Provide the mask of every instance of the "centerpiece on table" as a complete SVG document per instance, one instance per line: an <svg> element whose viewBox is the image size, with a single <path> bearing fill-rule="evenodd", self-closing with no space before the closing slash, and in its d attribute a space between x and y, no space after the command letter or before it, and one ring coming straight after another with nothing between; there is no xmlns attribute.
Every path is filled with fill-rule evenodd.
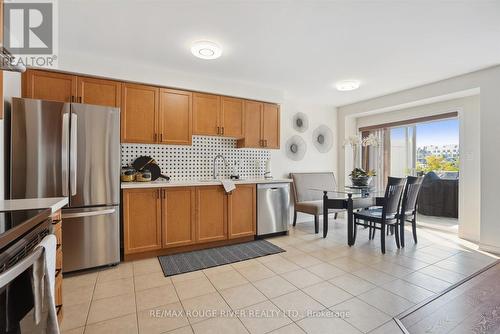
<svg viewBox="0 0 500 334"><path fill-rule="evenodd" d="M366 171L360 168L354 168L350 174L349 175L351 179L352 185L355 187L366 187L371 183L372 179L376 175L375 171L371 170L370 171Z"/></svg>

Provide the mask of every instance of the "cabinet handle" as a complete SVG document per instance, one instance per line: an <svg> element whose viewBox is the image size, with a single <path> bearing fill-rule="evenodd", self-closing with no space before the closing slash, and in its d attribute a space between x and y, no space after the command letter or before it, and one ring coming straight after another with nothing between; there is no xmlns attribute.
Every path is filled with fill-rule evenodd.
<svg viewBox="0 0 500 334"><path fill-rule="evenodd" d="M221 127L221 134L224 135L224 127Z"/></svg>
<svg viewBox="0 0 500 334"><path fill-rule="evenodd" d="M153 135L153 140L156 141L157 141L157 135L155 132Z"/></svg>
<svg viewBox="0 0 500 334"><path fill-rule="evenodd" d="M220 128L221 127L217 126L217 134L220 134Z"/></svg>
<svg viewBox="0 0 500 334"><path fill-rule="evenodd" d="M165 199L166 197L166 190L164 189L162 189L162 198Z"/></svg>
<svg viewBox="0 0 500 334"><path fill-rule="evenodd" d="M164 134L160 133L160 142L163 142L163 135Z"/></svg>
<svg viewBox="0 0 500 334"><path fill-rule="evenodd" d="M78 102L83 103L82 101L82 97L80 95L79 100L80 101Z"/></svg>
<svg viewBox="0 0 500 334"><path fill-rule="evenodd" d="M264 147L267 147L267 140L264 140Z"/></svg>

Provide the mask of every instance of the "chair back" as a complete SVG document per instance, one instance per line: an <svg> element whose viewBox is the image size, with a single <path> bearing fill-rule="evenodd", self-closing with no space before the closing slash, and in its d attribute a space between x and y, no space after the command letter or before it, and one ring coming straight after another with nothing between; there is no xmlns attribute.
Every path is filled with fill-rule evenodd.
<svg viewBox="0 0 500 334"><path fill-rule="evenodd" d="M307 201L321 200L323 197L323 192L311 190L311 188L316 188L335 189L337 185L333 172L312 172L308 173L290 173L290 176L293 180L293 190L295 203Z"/></svg>
<svg viewBox="0 0 500 334"><path fill-rule="evenodd" d="M418 197L421 187L423 180L422 176L419 177L409 176L408 175L405 188L403 193L401 209L401 214L411 213L415 212L417 203Z"/></svg>
<svg viewBox="0 0 500 334"><path fill-rule="evenodd" d="M382 215L383 217L392 218L396 217L399 211L400 206L401 196L403 192L405 182L405 178L399 178L389 177L385 193L385 198Z"/></svg>

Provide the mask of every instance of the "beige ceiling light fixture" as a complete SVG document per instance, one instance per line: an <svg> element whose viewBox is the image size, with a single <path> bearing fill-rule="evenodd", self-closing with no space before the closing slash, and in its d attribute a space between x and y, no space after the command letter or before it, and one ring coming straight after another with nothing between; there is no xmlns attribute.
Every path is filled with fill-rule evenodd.
<svg viewBox="0 0 500 334"><path fill-rule="evenodd" d="M335 86L338 91L350 91L358 89L360 86L360 81L356 80L345 80L337 82Z"/></svg>
<svg viewBox="0 0 500 334"><path fill-rule="evenodd" d="M191 47L191 51L193 55L199 58L208 60L215 59L219 58L222 54L222 48L217 44L213 42L209 41L197 41L192 43Z"/></svg>

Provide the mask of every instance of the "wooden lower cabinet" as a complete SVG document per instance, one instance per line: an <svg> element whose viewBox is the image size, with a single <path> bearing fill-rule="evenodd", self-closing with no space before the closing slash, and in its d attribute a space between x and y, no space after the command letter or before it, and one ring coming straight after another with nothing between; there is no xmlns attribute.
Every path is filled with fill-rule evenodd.
<svg viewBox="0 0 500 334"><path fill-rule="evenodd" d="M51 215L52 224L51 231L55 235L56 239L56 254L55 277L54 297L57 314L57 318L59 323L61 323L63 316L63 297L62 282L63 278L62 271L63 256L62 249L62 225L61 210L58 210Z"/></svg>
<svg viewBox="0 0 500 334"><path fill-rule="evenodd" d="M196 241L200 243L227 239L227 197L223 187L221 186L203 186L199 187L196 187Z"/></svg>
<svg viewBox="0 0 500 334"><path fill-rule="evenodd" d="M228 210L227 214L228 218L228 238L232 239L255 235L256 231L256 184L249 184L247 185L238 185L234 191L228 195Z"/></svg>
<svg viewBox="0 0 500 334"><path fill-rule="evenodd" d="M226 194L222 186L174 187L163 188L129 189L123 189L123 212L124 254L128 255L168 249L187 247L196 248L199 243L201 248L213 242L230 242L234 239L254 237L256 230L256 184L238 185L232 193Z"/></svg>
<svg viewBox="0 0 500 334"><path fill-rule="evenodd" d="M137 253L161 249L162 247L161 196L161 190L158 188L147 188L145 189L126 189L123 193L123 221L124 243L124 254L130 254Z"/></svg>
<svg viewBox="0 0 500 334"><path fill-rule="evenodd" d="M189 245L195 243L195 215L193 210L195 202L195 187L179 187L175 188L162 189L162 195L163 199L162 204L163 247L166 248Z"/></svg>

